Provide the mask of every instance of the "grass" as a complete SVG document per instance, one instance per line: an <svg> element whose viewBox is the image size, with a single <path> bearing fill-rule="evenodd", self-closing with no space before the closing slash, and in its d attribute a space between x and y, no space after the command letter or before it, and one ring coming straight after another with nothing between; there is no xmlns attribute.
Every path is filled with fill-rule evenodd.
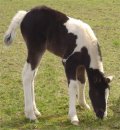
<svg viewBox="0 0 120 130"><path fill-rule="evenodd" d="M0 0L0 129L3 130L53 130L60 130L58 129L69 130L120 130L120 21L120 7L120 1L118 0L79 0L28 0ZM100 42L103 57L104 67L106 75L115 75L113 82L111 84L111 91L108 106L109 104L108 113L108 118L103 121L96 120L93 111L84 110L78 107L77 108L78 115L80 119L80 126L78 127L71 125L69 121L67 116L68 108L68 100L67 83L63 67L61 63L61 59L48 52L44 56L40 65L37 77L35 86L36 98L37 105L43 116L35 122L31 122L25 118L23 110L24 110L22 83L21 78L21 73L26 57L26 48L23 40L19 31L18 32L15 40L13 45L8 48L3 45L3 36L11 19L16 12L21 9L28 10L35 6L42 5L44 4L54 8L63 12L72 17L81 19L86 22L90 24L95 32ZM87 88L86 93L88 103L90 104L88 94L88 86Z"/></svg>

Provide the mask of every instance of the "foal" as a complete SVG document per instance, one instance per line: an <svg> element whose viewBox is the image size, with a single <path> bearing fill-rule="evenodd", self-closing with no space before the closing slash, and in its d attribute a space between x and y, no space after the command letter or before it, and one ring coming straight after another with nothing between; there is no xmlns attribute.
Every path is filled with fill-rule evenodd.
<svg viewBox="0 0 120 130"><path fill-rule="evenodd" d="M109 92L109 86L108 84L112 78L112 77L105 78L103 67L100 49L98 44L98 40L89 25L79 20L71 18L60 12L52 9L45 6L40 6L42 7L37 7L32 9L28 12L24 11L19 11L13 18L5 35L4 40L7 45L11 44L13 40L15 33L16 28L20 25L21 32L27 46L28 52L27 60L24 66L22 79L23 78L24 97L25 103L25 116L31 120L35 120L37 115L41 115L36 106L34 91L34 79L37 72L38 65L46 49L58 56L62 58L62 60L65 70L68 82L69 96L69 115L70 119L73 124L78 125L79 121L76 111L76 94L77 96L79 105L83 106L86 108L90 109L89 105L86 103L84 89L85 91L85 69L88 77L89 85L89 94L95 113L98 118L102 118L107 115L107 103Z"/></svg>

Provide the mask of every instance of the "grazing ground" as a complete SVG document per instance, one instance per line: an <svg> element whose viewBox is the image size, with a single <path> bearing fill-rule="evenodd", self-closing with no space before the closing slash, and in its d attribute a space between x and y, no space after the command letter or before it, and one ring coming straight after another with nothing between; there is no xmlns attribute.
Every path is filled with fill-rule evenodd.
<svg viewBox="0 0 120 130"><path fill-rule="evenodd" d="M91 130L120 130L120 0L0 0L0 130L55 130ZM67 115L68 109L68 100L67 83L63 67L61 63L61 59L48 52L44 56L40 65L38 73L35 84L36 99L37 105L43 116L35 122L31 122L25 118L24 113L23 92L22 88L21 73L26 57L26 47L23 40L19 30L18 30L15 41L12 46L8 48L3 45L3 36L11 19L15 13L19 10L28 10L35 6L39 5L46 5L53 8L63 12L72 17L81 19L91 25L97 36L99 40L102 52L103 58L104 68L107 75L114 75L114 79L111 85L111 89L110 96L108 104L108 118L102 121L95 118L95 114L91 111L84 110L77 106L77 110L80 121L80 126L73 126L68 119ZM86 94L87 100L90 105L88 93L88 86L87 84Z"/></svg>

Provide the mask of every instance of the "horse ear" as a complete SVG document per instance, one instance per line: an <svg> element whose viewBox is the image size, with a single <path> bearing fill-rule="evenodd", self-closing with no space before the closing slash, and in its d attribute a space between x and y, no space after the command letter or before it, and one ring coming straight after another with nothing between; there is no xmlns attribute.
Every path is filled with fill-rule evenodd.
<svg viewBox="0 0 120 130"><path fill-rule="evenodd" d="M106 80L109 84L111 82L114 76L108 76L107 78L106 76Z"/></svg>

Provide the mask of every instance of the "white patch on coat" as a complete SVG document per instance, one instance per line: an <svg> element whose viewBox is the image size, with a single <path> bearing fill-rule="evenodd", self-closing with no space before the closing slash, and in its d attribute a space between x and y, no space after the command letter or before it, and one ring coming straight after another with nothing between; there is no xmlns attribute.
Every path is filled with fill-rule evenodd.
<svg viewBox="0 0 120 130"><path fill-rule="evenodd" d="M68 86L69 92L69 116L72 123L77 122L79 122L76 111L76 101L77 87L77 81L73 80L70 80L69 87Z"/></svg>
<svg viewBox="0 0 120 130"><path fill-rule="evenodd" d="M107 105L109 94L109 90L108 87L105 91L105 97L106 105L106 109L104 113L104 117L107 117Z"/></svg>
<svg viewBox="0 0 120 130"><path fill-rule="evenodd" d="M104 71L103 69L103 65L100 59L99 53L98 50L97 42L98 42L96 37L94 33L89 25L85 23L80 20L78 20L73 18L67 17L70 19L64 24L68 31L68 33L72 33L76 35L77 36L76 45L77 45L75 49L74 50L71 55L75 53L76 52L80 52L81 48L86 47L91 58L90 66L89 67L94 69L98 69L102 72ZM66 60L64 59L63 59L64 61Z"/></svg>

